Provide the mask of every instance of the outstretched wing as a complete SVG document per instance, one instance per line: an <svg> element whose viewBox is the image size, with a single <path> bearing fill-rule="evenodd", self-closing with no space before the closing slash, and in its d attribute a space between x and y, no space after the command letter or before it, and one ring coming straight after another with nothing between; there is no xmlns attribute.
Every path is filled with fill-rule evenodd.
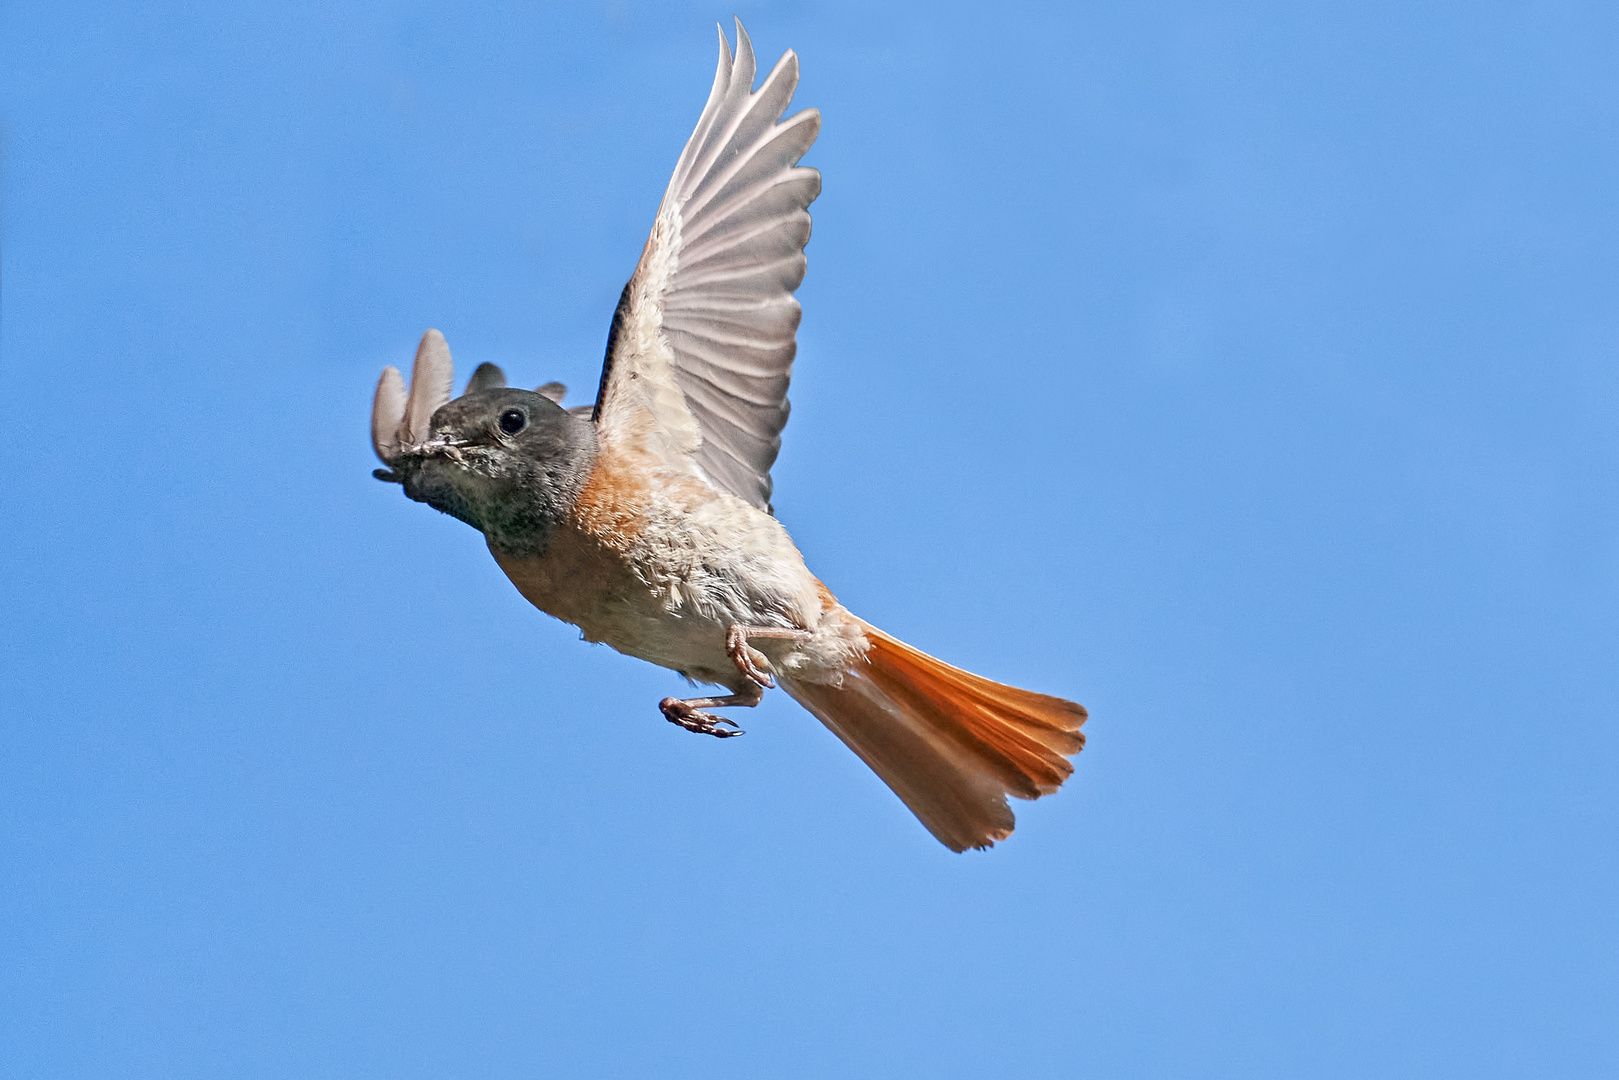
<svg viewBox="0 0 1619 1080"><path fill-rule="evenodd" d="M750 41L738 22L735 59L722 29L718 69L709 100L681 156L634 274L624 290L613 321L594 416L606 445L623 439L671 464L693 467L715 486L767 510L772 487L769 474L788 415L787 392L801 308L792 295L806 272L803 250L811 229L807 207L821 190L819 172L795 165L819 133L820 114L811 108L779 123L799 79L796 54L787 52L755 92L756 63Z"/></svg>

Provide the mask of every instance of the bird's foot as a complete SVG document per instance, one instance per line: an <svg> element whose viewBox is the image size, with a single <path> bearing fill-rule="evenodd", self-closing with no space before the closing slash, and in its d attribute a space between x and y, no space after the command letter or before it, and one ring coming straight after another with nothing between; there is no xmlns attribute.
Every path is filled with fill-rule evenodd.
<svg viewBox="0 0 1619 1080"><path fill-rule="evenodd" d="M749 630L738 624L733 624L727 632L726 643L727 654L741 674L763 689L770 689L776 686L775 680L765 669L769 667L769 660L763 653L748 644Z"/></svg>
<svg viewBox="0 0 1619 1080"><path fill-rule="evenodd" d="M745 732L732 720L705 711L698 706L722 703L710 698L686 701L671 697L661 700L658 707L668 721L690 732L709 735L719 738L741 736Z"/></svg>

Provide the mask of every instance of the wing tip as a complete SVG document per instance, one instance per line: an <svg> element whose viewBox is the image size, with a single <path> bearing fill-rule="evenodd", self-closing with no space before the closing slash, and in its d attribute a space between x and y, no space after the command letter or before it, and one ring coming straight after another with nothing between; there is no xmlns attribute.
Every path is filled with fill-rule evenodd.
<svg viewBox="0 0 1619 1080"><path fill-rule="evenodd" d="M463 392L464 395L500 388L506 386L506 378L502 369L496 364L487 361L479 364L469 379Z"/></svg>
<svg viewBox="0 0 1619 1080"><path fill-rule="evenodd" d="M739 16L733 16L737 35L736 55L733 65L733 84L740 83L744 93L751 93L757 70L757 62L750 38L740 20Z"/></svg>
<svg viewBox="0 0 1619 1080"><path fill-rule="evenodd" d="M722 22L716 22L716 28L719 40L719 77L724 78L732 66L733 58L730 41L727 35Z"/></svg>

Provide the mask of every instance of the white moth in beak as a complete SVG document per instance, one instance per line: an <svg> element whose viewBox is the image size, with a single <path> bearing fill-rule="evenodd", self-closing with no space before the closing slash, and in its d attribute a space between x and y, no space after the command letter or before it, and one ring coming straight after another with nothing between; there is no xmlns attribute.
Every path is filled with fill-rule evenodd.
<svg viewBox="0 0 1619 1080"><path fill-rule="evenodd" d="M432 414L452 397L453 363L446 341L437 329L429 329L423 336L416 353L408 395L399 369L391 366L385 368L378 383L374 399L372 418L372 439L375 452L385 464L392 466L403 451L427 442Z"/></svg>

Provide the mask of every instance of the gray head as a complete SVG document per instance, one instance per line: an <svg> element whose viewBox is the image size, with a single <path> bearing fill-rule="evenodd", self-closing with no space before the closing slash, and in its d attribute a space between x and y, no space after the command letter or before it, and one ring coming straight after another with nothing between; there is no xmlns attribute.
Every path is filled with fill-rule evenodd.
<svg viewBox="0 0 1619 1080"><path fill-rule="evenodd" d="M570 413L542 394L512 387L471 392L440 407L432 416L428 440L402 450L392 469L410 499L424 502L479 529L502 554L538 554L572 506L588 475L595 449L594 424Z"/></svg>
<svg viewBox="0 0 1619 1080"><path fill-rule="evenodd" d="M372 417L373 446L390 470L377 470L377 478L402 484L407 495L480 529L495 549L513 555L538 554L571 508L588 475L595 451L594 424L558 406L563 387L550 383L538 393L505 387L501 370L490 363L479 366L462 397L449 401L452 367L447 345L437 330L429 330L419 347L408 393L398 369L389 367L379 381Z"/></svg>

